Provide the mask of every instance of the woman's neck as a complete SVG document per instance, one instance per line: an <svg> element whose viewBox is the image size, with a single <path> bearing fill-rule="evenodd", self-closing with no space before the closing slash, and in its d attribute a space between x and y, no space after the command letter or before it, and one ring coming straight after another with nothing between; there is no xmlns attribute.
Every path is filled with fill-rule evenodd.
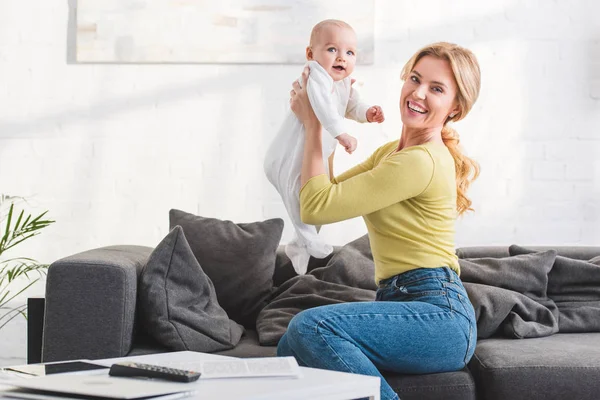
<svg viewBox="0 0 600 400"><path fill-rule="evenodd" d="M413 129L407 128L403 126L398 148L397 151L399 151L405 148L413 146L420 145L431 142L436 142L443 143L441 131L442 129L441 127L425 129Z"/></svg>

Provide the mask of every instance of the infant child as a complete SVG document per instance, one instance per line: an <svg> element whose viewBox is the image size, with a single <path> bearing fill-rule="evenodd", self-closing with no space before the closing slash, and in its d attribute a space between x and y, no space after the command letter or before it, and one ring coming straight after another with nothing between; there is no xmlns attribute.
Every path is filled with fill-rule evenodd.
<svg viewBox="0 0 600 400"><path fill-rule="evenodd" d="M322 135L324 165L329 177L333 178L332 165L337 141L350 154L357 148L357 140L347 133L344 117L360 122L384 122L384 115L380 106L369 106L361 102L358 94L352 87L351 75L356 62L357 44L356 34L350 25L342 21L329 19L321 22L314 26L306 52L307 64L310 69L307 85L307 93L315 114L326 131ZM295 270L300 275L306 273L310 256L323 259L333 251L333 247L322 239L318 234L320 227L306 224L301 221L299 199L304 142L304 127L290 109L286 117L276 136L267 151L264 164L265 175L281 196L286 209L295 228L295 236L285 247L286 254L290 259Z"/></svg>

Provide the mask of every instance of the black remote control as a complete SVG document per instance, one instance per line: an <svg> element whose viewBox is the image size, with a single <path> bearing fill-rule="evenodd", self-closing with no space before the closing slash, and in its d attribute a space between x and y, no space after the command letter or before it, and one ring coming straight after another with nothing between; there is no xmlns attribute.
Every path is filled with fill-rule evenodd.
<svg viewBox="0 0 600 400"><path fill-rule="evenodd" d="M198 380L201 374L200 372L190 371L154 365L132 362L122 362L113 364L110 368L109 373L110 376L126 377L138 377L155 378L179 382L190 382Z"/></svg>

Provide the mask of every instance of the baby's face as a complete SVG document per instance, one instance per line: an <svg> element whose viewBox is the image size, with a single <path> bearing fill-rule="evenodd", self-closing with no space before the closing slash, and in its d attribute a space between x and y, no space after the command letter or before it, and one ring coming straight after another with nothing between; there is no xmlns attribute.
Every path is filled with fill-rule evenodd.
<svg viewBox="0 0 600 400"><path fill-rule="evenodd" d="M353 30L347 28L331 25L323 28L312 45L307 51L307 59L316 61L327 71L334 81L339 81L347 77L353 72L356 60L356 53L357 41L356 36Z"/></svg>

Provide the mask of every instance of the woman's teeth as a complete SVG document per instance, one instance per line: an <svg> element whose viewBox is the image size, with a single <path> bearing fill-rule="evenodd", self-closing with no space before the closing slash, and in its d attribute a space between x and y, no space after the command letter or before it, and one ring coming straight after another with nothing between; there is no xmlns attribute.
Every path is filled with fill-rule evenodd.
<svg viewBox="0 0 600 400"><path fill-rule="evenodd" d="M427 111L417 105L410 102L408 102L408 107L410 110L421 114L425 114Z"/></svg>

